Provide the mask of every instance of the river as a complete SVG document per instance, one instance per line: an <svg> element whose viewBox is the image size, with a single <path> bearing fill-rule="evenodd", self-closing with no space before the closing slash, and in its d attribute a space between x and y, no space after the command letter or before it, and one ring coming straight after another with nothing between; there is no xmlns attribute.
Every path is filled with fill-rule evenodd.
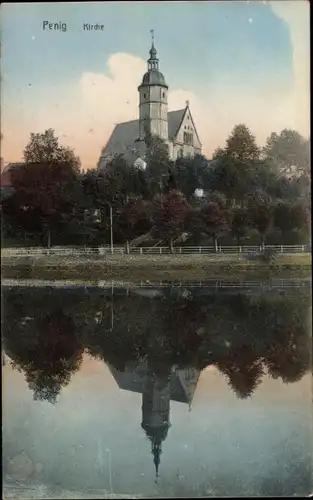
<svg viewBox="0 0 313 500"><path fill-rule="evenodd" d="M2 288L3 452L4 498L127 498L241 496L308 496L312 491L312 452L313 434L311 356L311 283L288 280L284 282L241 283L227 282L146 284L142 286L121 283L63 284L16 282L6 282Z"/></svg>

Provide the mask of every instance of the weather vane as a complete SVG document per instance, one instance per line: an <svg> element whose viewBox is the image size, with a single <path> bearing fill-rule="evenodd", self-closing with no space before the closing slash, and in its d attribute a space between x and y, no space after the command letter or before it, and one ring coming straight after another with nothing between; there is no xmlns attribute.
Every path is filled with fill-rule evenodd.
<svg viewBox="0 0 313 500"><path fill-rule="evenodd" d="M153 29L151 30L150 31L152 39L152 43L154 43L154 30Z"/></svg>

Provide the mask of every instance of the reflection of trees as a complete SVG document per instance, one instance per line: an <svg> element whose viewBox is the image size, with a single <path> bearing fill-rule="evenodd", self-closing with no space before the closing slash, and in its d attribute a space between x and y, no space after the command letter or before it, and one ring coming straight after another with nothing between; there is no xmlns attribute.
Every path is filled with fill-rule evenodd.
<svg viewBox="0 0 313 500"><path fill-rule="evenodd" d="M22 319L15 316L15 320L6 317L4 324L9 329L5 333L5 347L13 361L13 366L20 371L24 372L26 380L34 395L34 399L46 400L54 404L62 388L68 384L72 376L79 368L82 361L83 348L76 336L74 321L58 307L47 312L46 307L42 303L42 309L33 310L29 309L29 315L23 314ZM11 303L11 313L13 307Z"/></svg>
<svg viewBox="0 0 313 500"><path fill-rule="evenodd" d="M86 347L91 355L112 365L118 370L122 370L127 361L134 360L145 356L146 348L146 326L145 322L147 315L140 306L142 299L119 297L107 300L102 305L101 313L98 320L94 326L93 330L86 340ZM114 308L114 321L112 324L112 308ZM143 312L140 315L139 311Z"/></svg>
<svg viewBox="0 0 313 500"><path fill-rule="evenodd" d="M265 358L265 363L271 376L275 378L281 377L285 383L298 381L309 371L311 362L310 355L310 337L304 325L290 324L279 330L276 335L276 342L272 344L269 348Z"/></svg>
<svg viewBox="0 0 313 500"><path fill-rule="evenodd" d="M156 366L165 366L165 370L174 364L193 366L200 370L213 363L227 378L230 386L239 397L245 398L251 395L260 383L265 369L274 379L279 377L285 382L297 382L310 368L310 339L306 323L310 297L276 297L214 296L161 298L153 299L132 295L105 297L100 294L90 294L56 291L52 292L12 290L4 292L4 310L3 333L5 347L17 368L23 371L35 398L55 402L62 387L68 384L73 373L79 369L84 348L93 356L122 371L127 362L146 359Z"/></svg>
<svg viewBox="0 0 313 500"><path fill-rule="evenodd" d="M41 319L37 326L40 339L40 344L33 349L28 351L28 355L29 363L24 367L26 374L26 379L30 387L34 392L34 399L47 400L54 403L62 387L66 386L69 382L73 373L78 370L82 361L82 349L75 336L75 326L71 319L65 315L62 311L58 310L53 314Z"/></svg>
<svg viewBox="0 0 313 500"><path fill-rule="evenodd" d="M243 346L231 350L229 354L220 360L217 361L216 364L220 371L228 377L230 386L234 391L238 397L245 398L251 396L255 389L261 382L262 377L264 373L262 362L254 357L251 347Z"/></svg>

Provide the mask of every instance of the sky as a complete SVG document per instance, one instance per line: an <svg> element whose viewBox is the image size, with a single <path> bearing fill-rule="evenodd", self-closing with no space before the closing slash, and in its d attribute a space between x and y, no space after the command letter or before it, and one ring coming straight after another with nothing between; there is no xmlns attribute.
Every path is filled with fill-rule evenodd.
<svg viewBox="0 0 313 500"><path fill-rule="evenodd" d="M151 41L150 29L154 29L160 67L169 87L169 111L184 108L187 99L190 103L190 108L206 155L210 157L215 149L223 146L233 127L240 123L247 124L261 146L271 132L279 132L285 128L292 128L309 137L309 2L301 0L278 0L274 1L176 2L120 2L60 3L1 4L2 51L1 68L2 79L1 108L2 135L1 156L5 162L20 161L31 133L41 133L50 128L54 129L62 144L72 147L80 157L84 168L93 168L116 123L137 118L139 100L137 88L146 69ZM66 24L66 31L42 29L44 21ZM82 30L84 23L103 24L105 29L97 31Z"/></svg>

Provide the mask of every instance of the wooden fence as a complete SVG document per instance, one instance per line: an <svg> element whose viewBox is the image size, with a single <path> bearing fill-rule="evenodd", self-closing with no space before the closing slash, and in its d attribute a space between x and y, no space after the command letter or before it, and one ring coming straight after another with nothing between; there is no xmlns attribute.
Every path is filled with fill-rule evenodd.
<svg viewBox="0 0 313 500"><path fill-rule="evenodd" d="M130 248L129 254L134 255L166 255L170 254L189 255L212 254L212 255L223 254L229 255L234 254L249 254L258 253L267 248L271 248L281 254L311 253L311 245L267 245L265 246L219 246L217 251L214 246L186 246L174 247L172 253L169 247L136 247ZM26 257L50 255L51 256L98 256L111 254L118 255L126 255L126 248L121 246L116 246L112 248L107 247L85 248L53 247L49 249L40 247L18 248L5 248L1 250L1 257Z"/></svg>

